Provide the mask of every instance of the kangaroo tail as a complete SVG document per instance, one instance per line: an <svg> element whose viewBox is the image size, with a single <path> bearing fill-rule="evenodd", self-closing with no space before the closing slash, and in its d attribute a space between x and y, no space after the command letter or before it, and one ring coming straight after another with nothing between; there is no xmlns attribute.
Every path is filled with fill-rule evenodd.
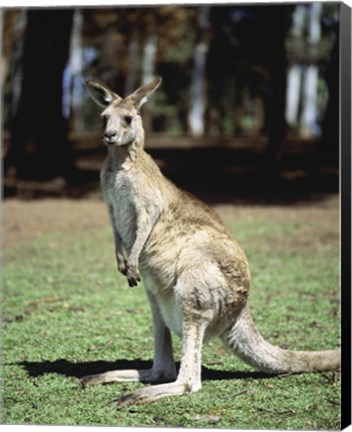
<svg viewBox="0 0 352 432"><path fill-rule="evenodd" d="M239 358L257 369L267 373L292 373L321 371L338 369L340 366L340 349L321 351L293 351L285 350L271 344L265 340L256 327L247 307L245 307L234 324L222 334L221 338L225 344L231 348Z"/></svg>

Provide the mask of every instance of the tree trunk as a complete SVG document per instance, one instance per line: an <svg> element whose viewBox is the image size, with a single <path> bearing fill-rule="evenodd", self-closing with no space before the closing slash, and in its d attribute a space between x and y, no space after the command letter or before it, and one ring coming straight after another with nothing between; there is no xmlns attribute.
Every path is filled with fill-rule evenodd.
<svg viewBox="0 0 352 432"><path fill-rule="evenodd" d="M73 10L55 9L34 10L34 9L27 12L27 22L23 58L23 75L18 109L13 122L11 145L5 163L5 171L10 167L15 167L17 177L41 180L53 178L59 176L70 177L74 169L74 164L72 151L67 139L67 121L64 117L62 104L63 92L63 72L68 59Z"/></svg>
<svg viewBox="0 0 352 432"><path fill-rule="evenodd" d="M298 118L301 95L301 91L303 70L302 65L297 63L290 65L288 73L286 101L286 120L291 127L298 127ZM292 18L292 30L291 30L293 37L297 38L302 37L306 14L306 9L305 5L299 4L295 8Z"/></svg>
<svg viewBox="0 0 352 432"><path fill-rule="evenodd" d="M157 35L154 28L151 30L154 32L147 35L146 40L144 47L143 57L142 72L142 84L146 84L152 81L155 77L155 62L157 47Z"/></svg>
<svg viewBox="0 0 352 432"><path fill-rule="evenodd" d="M125 96L129 95L135 90L137 86L138 70L138 65L139 43L139 38L138 31L139 30L135 29L130 37L128 48L128 65L125 86Z"/></svg>
<svg viewBox="0 0 352 432"><path fill-rule="evenodd" d="M266 169L271 175L275 175L278 171L281 158L283 145L285 140L286 130L285 114L286 102L286 70L287 64L285 42L288 29L290 8L285 5L271 5L266 7L268 10L264 13L269 14L265 23L266 30L268 35L268 45L271 47L268 53L267 64L269 75L269 84L267 123L267 128L269 137L267 146Z"/></svg>
<svg viewBox="0 0 352 432"><path fill-rule="evenodd" d="M70 126L76 131L84 131L84 124L81 109L85 94L84 90L83 68L84 70L83 49L83 16L82 11L77 9L74 13L70 47L69 68L68 66L70 78L67 82L68 87L66 92L67 96L64 100L66 103L65 109L70 122Z"/></svg>
<svg viewBox="0 0 352 432"><path fill-rule="evenodd" d="M302 70L302 66L298 64L295 64L290 67L290 69L288 73L287 90L286 120L291 127L296 127L298 124L298 117L300 98L301 92Z"/></svg>
<svg viewBox="0 0 352 432"><path fill-rule="evenodd" d="M143 49L142 66L142 85L147 84L152 81L155 77L155 72L156 60L158 37L155 23L152 15L148 15L148 23L146 31L145 40ZM143 122L145 131L148 133L152 130L152 117L149 109L150 105L146 105L143 110Z"/></svg>
<svg viewBox="0 0 352 432"><path fill-rule="evenodd" d="M301 132L304 137L309 137L314 134L317 124L317 103L318 81L319 76L318 73L318 66L312 62L305 70L304 85L304 91L303 108L301 122ZM314 57L316 46L320 40L321 36L321 30L320 21L322 5L318 2L314 2L310 7L309 36L310 49L314 59Z"/></svg>
<svg viewBox="0 0 352 432"><path fill-rule="evenodd" d="M301 134L304 138L308 138L315 134L315 131L317 123L317 100L318 78L318 66L311 64L306 69L304 75L304 99L302 115L301 120Z"/></svg>
<svg viewBox="0 0 352 432"><path fill-rule="evenodd" d="M191 134L196 135L202 135L205 130L204 119L205 107L206 103L205 98L205 80L206 58L208 47L208 41L207 32L209 25L209 12L210 8L207 6L199 8L198 22L199 36L199 40L195 48L194 57L194 62L190 95L190 105L188 117L188 121Z"/></svg>
<svg viewBox="0 0 352 432"><path fill-rule="evenodd" d="M322 126L322 132L320 150L320 162L337 167L339 166L339 131L340 109L340 95L339 86L340 82L339 63L339 56L340 44L338 30L337 29L333 48L326 78L329 92L329 96L325 115Z"/></svg>

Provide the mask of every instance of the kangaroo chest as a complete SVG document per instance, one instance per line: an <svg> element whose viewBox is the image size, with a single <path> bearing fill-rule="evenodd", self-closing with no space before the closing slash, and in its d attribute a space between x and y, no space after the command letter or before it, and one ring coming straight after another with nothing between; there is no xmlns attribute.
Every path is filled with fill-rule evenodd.
<svg viewBox="0 0 352 432"><path fill-rule="evenodd" d="M110 171L107 169L103 169L101 173L101 186L104 199L112 211L111 217L112 217L118 229L120 235L126 248L129 250L133 244L136 230L136 217L137 219L135 202L137 198L135 189L132 181L124 170Z"/></svg>

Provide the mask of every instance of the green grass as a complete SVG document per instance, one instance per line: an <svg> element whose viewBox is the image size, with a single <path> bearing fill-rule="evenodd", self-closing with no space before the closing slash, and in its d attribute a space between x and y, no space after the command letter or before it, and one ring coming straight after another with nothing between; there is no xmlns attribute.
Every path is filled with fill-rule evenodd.
<svg viewBox="0 0 352 432"><path fill-rule="evenodd" d="M340 429L340 388L332 372L268 378L255 373L252 368L237 359L215 339L205 346L203 351L204 379L202 391L188 396L163 400L155 403L116 410L112 402L120 395L141 387L140 383L130 383L90 386L83 390L76 386L77 378L85 374L113 368L151 362L153 341L149 307L142 287L130 288L116 270L111 232L108 228L82 231L62 231L5 251L3 265L3 353L2 376L3 398L3 424L18 424L94 425L253 429ZM339 340L339 260L337 236L330 235L328 243L324 241L324 228L315 220L310 226L286 220L252 220L229 224L245 249L251 265L253 286L250 302L255 321L262 332L271 342L295 349L323 349L336 347ZM180 341L175 337L175 357L179 361ZM322 241L316 241L316 233L320 233Z"/></svg>

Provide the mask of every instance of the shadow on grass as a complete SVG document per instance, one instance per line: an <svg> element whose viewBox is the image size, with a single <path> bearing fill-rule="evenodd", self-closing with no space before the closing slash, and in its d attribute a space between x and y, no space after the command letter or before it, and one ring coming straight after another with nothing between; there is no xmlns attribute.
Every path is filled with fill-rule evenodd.
<svg viewBox="0 0 352 432"><path fill-rule="evenodd" d="M86 375L96 374L106 372L111 370L126 369L148 369L152 367L152 361L147 361L139 359L135 360L118 360L114 362L104 361L83 362L79 363L71 362L65 359L59 359L54 361L31 362L25 361L14 364L24 367L27 371L29 375L35 377L43 375L47 373L54 373L72 377L80 378ZM244 379L248 378L257 379L262 379L271 378L277 375L268 374L261 372L251 372L237 371L215 370L202 366L202 379L212 381L216 380L237 379ZM179 361L175 364L179 369Z"/></svg>

